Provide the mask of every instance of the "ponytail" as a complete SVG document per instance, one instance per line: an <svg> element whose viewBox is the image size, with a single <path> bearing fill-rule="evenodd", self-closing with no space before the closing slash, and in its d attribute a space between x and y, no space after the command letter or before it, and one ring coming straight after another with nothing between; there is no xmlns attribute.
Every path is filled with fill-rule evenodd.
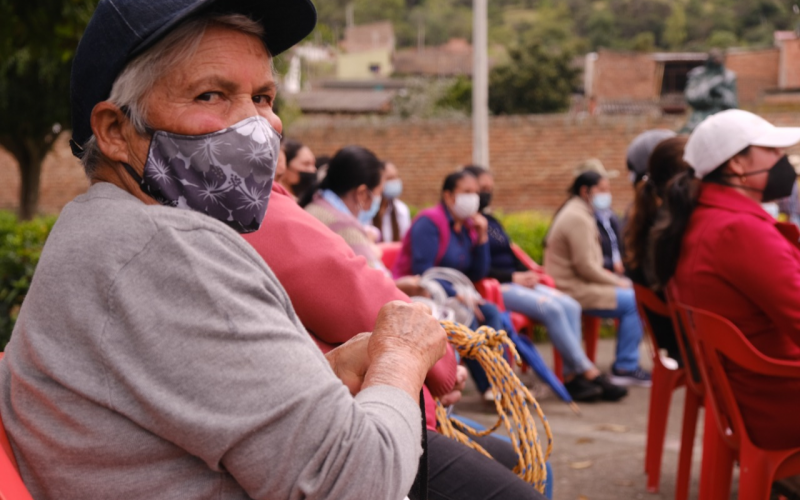
<svg viewBox="0 0 800 500"><path fill-rule="evenodd" d="M651 255L646 258L646 266L645 271L648 278L653 281L656 289L663 289L674 274L680 257L681 244L692 214L696 206L701 180L696 178L693 169L689 169L675 176L668 185L664 194L663 204L659 210L649 236L649 246L652 250Z"/></svg>
<svg viewBox="0 0 800 500"><path fill-rule="evenodd" d="M329 161L326 176L305 193L299 201L300 207L306 207L313 199L319 189L328 189L340 197L351 190L356 188L363 184L370 190L375 189L381 182L384 170L384 163L378 159L372 151L360 146L351 145L340 149Z"/></svg>
<svg viewBox="0 0 800 500"><path fill-rule="evenodd" d="M543 247L546 247L553 224L556 218L565 206L573 197L580 196L581 190L583 187L590 189L598 184L603 178L601 174L595 171L591 170L579 174L573 181L567 191L569 195L567 199L561 204L555 212L551 221L551 223L542 241Z"/></svg>

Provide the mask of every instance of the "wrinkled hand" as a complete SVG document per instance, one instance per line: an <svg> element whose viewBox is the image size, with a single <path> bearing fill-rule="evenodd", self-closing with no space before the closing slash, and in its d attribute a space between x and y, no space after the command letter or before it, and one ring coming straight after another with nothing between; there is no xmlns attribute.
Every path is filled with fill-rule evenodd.
<svg viewBox="0 0 800 500"><path fill-rule="evenodd" d="M383 306L379 312L375 327L368 343L368 351L371 363L365 378L365 385L387 384L401 388L416 399L425 377L427 373L446 352L446 333L437 320L431 315L428 307L419 303L408 303L393 301Z"/></svg>
<svg viewBox="0 0 800 500"><path fill-rule="evenodd" d="M525 271L523 272L514 272L512 275L512 282L519 285L530 288L534 288L539 282L539 278L538 274L532 271Z"/></svg>
<svg viewBox="0 0 800 500"><path fill-rule="evenodd" d="M625 271L623 263L620 261L615 261L613 264L613 270L616 274L620 275L624 275Z"/></svg>
<svg viewBox="0 0 800 500"><path fill-rule="evenodd" d="M357 335L326 354L326 358L337 377L347 386L352 395L356 395L361 389L364 379L366 373L370 364L370 359L368 351L368 344L372 333L366 332Z"/></svg>
<svg viewBox="0 0 800 500"><path fill-rule="evenodd" d="M627 289L632 288L633 284L631 280L625 277L619 277L618 281L618 285L620 288Z"/></svg>
<svg viewBox="0 0 800 500"><path fill-rule="evenodd" d="M395 280L395 285L403 292L410 297L419 296L430 298L430 292L420 285L421 276L405 276Z"/></svg>
<svg viewBox="0 0 800 500"><path fill-rule="evenodd" d="M461 399L463 390L465 386L468 375L468 369L462 365L458 365L456 368L456 382L452 391L446 394L439 399L443 406L450 406L456 403Z"/></svg>

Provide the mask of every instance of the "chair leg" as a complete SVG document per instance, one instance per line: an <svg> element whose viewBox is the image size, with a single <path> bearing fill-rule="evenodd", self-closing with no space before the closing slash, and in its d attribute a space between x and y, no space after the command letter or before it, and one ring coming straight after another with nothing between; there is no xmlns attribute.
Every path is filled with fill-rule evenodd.
<svg viewBox="0 0 800 500"><path fill-rule="evenodd" d="M693 450L699 409L702 403L701 398L687 387L685 399L681 442L676 483L676 500L687 500L689 493L689 487L691 475Z"/></svg>
<svg viewBox="0 0 800 500"><path fill-rule="evenodd" d="M645 461L645 471L648 475L647 482L647 491L653 493L659 491L660 474L667 423L672 394L677 378L673 371L666 370L663 366L655 365L652 376L652 386L650 396Z"/></svg>
<svg viewBox="0 0 800 500"><path fill-rule="evenodd" d="M741 500L768 500L770 496L774 472L771 468L769 462L763 454L759 453L754 450L750 449L747 453L743 452L740 455L740 469L738 498Z"/></svg>
<svg viewBox="0 0 800 500"><path fill-rule="evenodd" d="M730 498L731 479L735 455L720 436L713 414L713 408L707 399L705 405L703 451L702 466L701 471L699 500L726 500Z"/></svg>
<svg viewBox="0 0 800 500"><path fill-rule="evenodd" d="M600 318L589 316L583 316L583 324L582 333L585 344L586 354L589 360L594 363L596 360L597 346L599 337L600 325Z"/></svg>
<svg viewBox="0 0 800 500"><path fill-rule="evenodd" d="M564 382L563 373L563 361L561 355L554 347L553 351L554 363L554 367L553 371L559 381Z"/></svg>

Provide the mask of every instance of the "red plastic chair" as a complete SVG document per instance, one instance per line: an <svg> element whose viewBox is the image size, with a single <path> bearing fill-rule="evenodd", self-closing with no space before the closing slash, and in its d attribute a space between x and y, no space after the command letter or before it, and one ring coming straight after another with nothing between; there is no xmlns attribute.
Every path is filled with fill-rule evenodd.
<svg viewBox="0 0 800 500"><path fill-rule="evenodd" d="M675 333L680 352L685 364L685 381L686 385L682 431L676 486L676 500L684 500L688 499L692 459L699 409L705 405L706 392L694 348L689 339L692 326L685 310L681 305L678 293L674 285L670 284L665 291ZM716 463L713 457L717 453L718 442L712 438L716 434L707 432L703 437L710 442L704 442L703 449L703 462L706 467L712 467ZM713 418L710 411L706 411L704 425L706 429L713 429ZM727 483L730 483L731 468L726 471L709 472L706 476L727 474ZM729 498L729 488L727 493L722 493L719 498Z"/></svg>
<svg viewBox="0 0 800 500"><path fill-rule="evenodd" d="M377 246L382 252L381 258L383 263L387 269L391 270L401 250L402 246L402 242L389 242L387 243L379 243Z"/></svg>
<svg viewBox="0 0 800 500"><path fill-rule="evenodd" d="M18 467L1 419L0 420L0 500L32 500L32 497L23 483L18 471ZM4 353L0 352L0 359L2 359Z"/></svg>
<svg viewBox="0 0 800 500"><path fill-rule="evenodd" d="M672 368L665 366L660 355L658 342L649 321L648 312L671 318L670 310L667 305L650 289L640 285L634 284L637 306L644 328L650 338L651 346L651 356L653 361L652 384L650 395L645 462L645 472L647 476L647 490L654 493L659 491L661 465L669 411L673 391L686 384L684 368Z"/></svg>
<svg viewBox="0 0 800 500"><path fill-rule="evenodd" d="M800 362L780 360L765 356L754 347L734 324L719 315L682 305L694 328L690 336L694 341L700 360L700 370L706 387L714 387L708 393L717 432L713 432L713 427L706 428L706 434L715 434L724 446L720 447L714 457L714 471L727 470L727 485L718 484L726 475L719 476L701 476L701 500L704 492L703 482L710 480L716 482L715 494L723 493L730 488L730 472L737 455L740 464L739 487L738 499L743 500L768 500L772 482L790 476L800 474L800 447L778 450L764 450L754 445L748 434L726 372L723 366L723 358L756 374L800 380ZM707 498L728 498L721 495ZM704 450L704 470L706 459Z"/></svg>

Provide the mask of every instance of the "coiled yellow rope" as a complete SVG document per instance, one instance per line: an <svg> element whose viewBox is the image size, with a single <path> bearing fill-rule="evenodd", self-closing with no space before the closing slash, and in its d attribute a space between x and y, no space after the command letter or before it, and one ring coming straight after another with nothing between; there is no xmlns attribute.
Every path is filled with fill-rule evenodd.
<svg viewBox="0 0 800 500"><path fill-rule="evenodd" d="M552 433L548 422L536 400L518 378L503 356L503 347L507 347L519 365L520 361L515 347L504 331L498 331L484 325L474 332L459 324L451 322L441 322L449 341L462 357L476 360L485 371L495 396L495 404L499 417L493 427L484 431L478 431L455 419L449 418L444 407L437 401L436 414L440 433L473 448L491 458L487 452L466 434L477 437L488 435L499 427L502 421L508 431L513 447L519 458L514 471L520 478L533 485L539 491L543 493L547 476L545 464L552 450ZM537 414L543 425L547 438L547 449L543 454L531 409Z"/></svg>

